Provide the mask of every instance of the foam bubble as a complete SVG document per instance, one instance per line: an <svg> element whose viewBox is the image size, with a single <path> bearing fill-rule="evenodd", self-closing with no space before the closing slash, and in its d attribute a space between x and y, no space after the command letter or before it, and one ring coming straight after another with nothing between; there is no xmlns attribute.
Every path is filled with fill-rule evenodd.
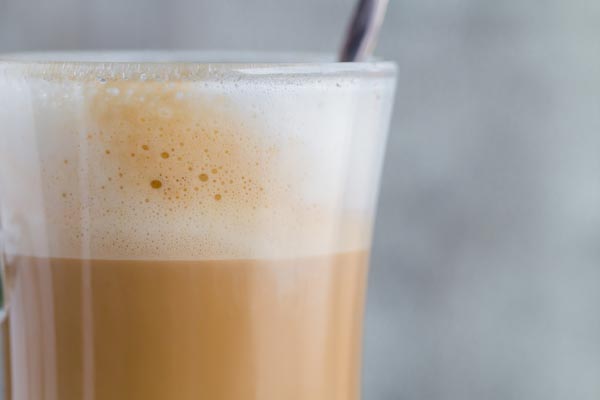
<svg viewBox="0 0 600 400"><path fill-rule="evenodd" d="M384 86L370 87L358 84L295 86L249 83L244 87L213 83L100 80L83 82L30 82L31 90L21 91L19 85L3 83L11 99L0 119L8 134L4 136L3 163L10 165L0 173L5 200L2 210L9 252L31 255L63 257L196 259L217 258L290 257L368 248L385 124L373 128L373 121L385 120L388 107L380 98L392 95Z"/></svg>

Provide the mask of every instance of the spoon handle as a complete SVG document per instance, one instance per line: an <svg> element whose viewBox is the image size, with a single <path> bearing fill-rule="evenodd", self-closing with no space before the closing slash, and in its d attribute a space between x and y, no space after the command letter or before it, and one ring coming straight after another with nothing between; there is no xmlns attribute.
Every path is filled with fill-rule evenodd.
<svg viewBox="0 0 600 400"><path fill-rule="evenodd" d="M339 55L339 60L343 62L358 61L362 61L368 58L372 54L383 21L387 6L389 0L359 0L346 34L343 46Z"/></svg>

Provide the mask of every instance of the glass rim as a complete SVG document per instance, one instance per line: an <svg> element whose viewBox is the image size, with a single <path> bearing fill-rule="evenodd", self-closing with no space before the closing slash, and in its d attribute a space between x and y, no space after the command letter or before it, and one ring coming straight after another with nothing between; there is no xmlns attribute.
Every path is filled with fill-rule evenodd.
<svg viewBox="0 0 600 400"><path fill-rule="evenodd" d="M93 75L103 79L147 79L152 80L171 79L204 79L220 75L222 78L234 76L267 77L301 77L306 76L372 78L391 78L395 76L397 67L395 63L374 58L359 62L338 62L332 53L284 52L219 51L151 50L117 50L115 51L68 51L0 53L0 74L14 72L22 76L36 76L46 78L67 78L79 80Z"/></svg>

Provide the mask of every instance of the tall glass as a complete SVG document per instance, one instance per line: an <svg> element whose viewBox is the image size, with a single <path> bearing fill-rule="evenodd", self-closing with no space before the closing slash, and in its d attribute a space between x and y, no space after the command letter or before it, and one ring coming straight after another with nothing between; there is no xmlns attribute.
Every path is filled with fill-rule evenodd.
<svg viewBox="0 0 600 400"><path fill-rule="evenodd" d="M0 199L8 321L8 387L13 400L351 400L360 398L360 352L365 283L379 178L395 85L395 65L386 62L336 63L301 56L174 53L69 53L65 54L26 54L0 57Z"/></svg>

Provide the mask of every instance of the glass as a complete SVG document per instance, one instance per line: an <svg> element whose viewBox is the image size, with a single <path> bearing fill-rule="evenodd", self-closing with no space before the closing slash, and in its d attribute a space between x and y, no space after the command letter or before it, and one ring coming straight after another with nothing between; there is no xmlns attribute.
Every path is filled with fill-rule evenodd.
<svg viewBox="0 0 600 400"><path fill-rule="evenodd" d="M395 66L389 62L337 63L310 56L264 54L130 53L9 54L0 58L0 197L7 304L8 398L23 400L259 400L348 400L360 398L360 353L365 284L375 206L395 83Z"/></svg>

